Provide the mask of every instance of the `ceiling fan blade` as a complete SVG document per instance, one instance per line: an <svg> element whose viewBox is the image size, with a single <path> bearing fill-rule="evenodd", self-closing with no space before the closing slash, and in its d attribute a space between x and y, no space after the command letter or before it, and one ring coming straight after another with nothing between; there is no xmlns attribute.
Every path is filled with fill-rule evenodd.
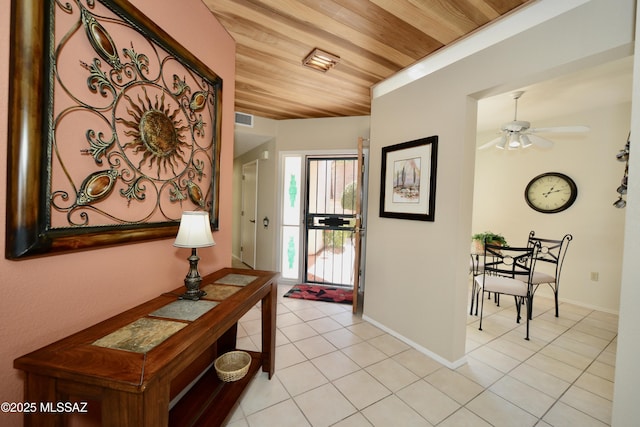
<svg viewBox="0 0 640 427"><path fill-rule="evenodd" d="M494 146L502 140L506 136L500 136L478 147L478 150L481 150Z"/></svg>
<svg viewBox="0 0 640 427"><path fill-rule="evenodd" d="M537 128L529 129L528 132L533 133L563 133L582 132L586 132L590 130L590 127L586 126L559 126L557 127Z"/></svg>
<svg viewBox="0 0 640 427"><path fill-rule="evenodd" d="M552 141L533 134L529 134L528 136L532 143L538 147L543 148L549 148L553 147L554 143Z"/></svg>

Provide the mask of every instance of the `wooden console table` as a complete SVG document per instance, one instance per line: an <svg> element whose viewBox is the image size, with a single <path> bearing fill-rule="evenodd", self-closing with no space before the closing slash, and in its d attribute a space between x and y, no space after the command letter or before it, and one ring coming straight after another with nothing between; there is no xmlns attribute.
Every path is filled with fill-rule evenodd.
<svg viewBox="0 0 640 427"><path fill-rule="evenodd" d="M175 298L185 290L179 288L59 341L16 359L13 366L25 372L25 402L33 402L32 413L25 414L25 426L65 426L74 417L99 418L103 426L126 427L193 426L217 426L223 423L248 384L260 368L271 377L274 373L277 288L275 272L226 268L204 277L201 288L208 294L199 301L182 301ZM262 352L250 352L252 361L249 373L240 381L225 383L219 380L211 364L216 357L235 348L238 320L260 301L262 310ZM69 406L58 412L60 403L88 402L89 414L68 413Z"/></svg>

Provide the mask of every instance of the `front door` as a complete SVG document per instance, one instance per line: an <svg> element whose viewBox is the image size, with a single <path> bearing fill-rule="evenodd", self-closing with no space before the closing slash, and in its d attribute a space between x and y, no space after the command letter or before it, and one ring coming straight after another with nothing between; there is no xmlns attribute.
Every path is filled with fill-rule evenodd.
<svg viewBox="0 0 640 427"><path fill-rule="evenodd" d="M338 157L307 158L306 181L307 185L305 215L305 281L309 283L329 284L350 287L354 287L355 273L354 263L356 242L356 201L358 162L358 156L342 156Z"/></svg>

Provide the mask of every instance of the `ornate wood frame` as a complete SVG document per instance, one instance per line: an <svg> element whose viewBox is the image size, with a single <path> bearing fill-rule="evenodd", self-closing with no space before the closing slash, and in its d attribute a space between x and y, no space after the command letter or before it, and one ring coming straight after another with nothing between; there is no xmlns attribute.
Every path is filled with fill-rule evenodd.
<svg viewBox="0 0 640 427"><path fill-rule="evenodd" d="M17 0L12 3L9 112L6 242L5 258L13 259L172 236L176 234L181 210L205 210L209 212L212 228L218 229L219 174L222 80L202 62L125 0L75 0L67 2L52 0ZM72 179L70 171L58 157L62 138L56 138L64 116L81 109L87 117L92 115L107 123L101 128L76 119L69 128L81 128L83 149L70 151L75 157L66 161L71 165L83 164L83 180ZM68 43L73 37L84 42L71 69L75 74L64 83L56 61L64 43ZM77 101L68 87L80 82L93 98L112 100L107 107L86 103L84 99L60 113L55 106L64 97ZM56 36L56 12L66 21L66 33ZM64 189L53 188L52 176L65 176ZM56 215L68 217L67 224L51 224ZM103 210L110 195L109 203L120 203L113 211ZM130 35L130 43L115 43ZM105 26L114 29L113 38ZM62 85L64 93L54 91Z"/></svg>

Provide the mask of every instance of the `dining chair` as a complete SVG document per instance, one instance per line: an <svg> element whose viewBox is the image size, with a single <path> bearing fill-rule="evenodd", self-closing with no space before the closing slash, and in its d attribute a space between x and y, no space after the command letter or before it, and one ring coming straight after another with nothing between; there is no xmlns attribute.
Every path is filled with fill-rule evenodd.
<svg viewBox="0 0 640 427"><path fill-rule="evenodd" d="M552 290L554 294L555 304L555 317L559 317L558 302L558 294L560 281L560 277L565 256L570 242L573 238L571 234L566 234L562 239L558 240L535 237L535 231L530 231L528 241L528 246L533 246L538 245L540 248L537 255L537 269L533 272L532 283L533 287L532 298L540 285L547 284ZM546 268L547 272L541 270L545 269L545 266L551 266Z"/></svg>
<svg viewBox="0 0 640 427"><path fill-rule="evenodd" d="M531 246L523 247L507 247L485 244L483 258L484 268L482 273L474 277L474 284L481 294L480 301L480 317L479 330L482 330L484 301L484 292L490 292L514 296L517 314L516 321L520 324L521 316L521 307L524 301L527 310L526 317L526 340L529 340L529 322L531 318L532 282L531 282L539 248L539 244L535 241Z"/></svg>
<svg viewBox="0 0 640 427"><path fill-rule="evenodd" d="M474 251L469 255L471 256L469 270L473 279L478 275L483 273L484 269L484 261L483 254ZM472 279L471 299L470 306L470 310L469 314L473 316L474 305L475 307L475 315L478 316L479 298L479 289L476 284L476 282ZM494 298L495 303L499 306L499 294L495 293ZM489 291L487 294L487 299L491 299L491 294Z"/></svg>
<svg viewBox="0 0 640 427"><path fill-rule="evenodd" d="M484 271L483 261L481 259L482 255L478 253L470 253L470 264L469 269L473 279ZM473 315L473 310L475 305L475 314L477 317L478 311L478 288L474 279L472 282L471 296L470 309L469 315Z"/></svg>

